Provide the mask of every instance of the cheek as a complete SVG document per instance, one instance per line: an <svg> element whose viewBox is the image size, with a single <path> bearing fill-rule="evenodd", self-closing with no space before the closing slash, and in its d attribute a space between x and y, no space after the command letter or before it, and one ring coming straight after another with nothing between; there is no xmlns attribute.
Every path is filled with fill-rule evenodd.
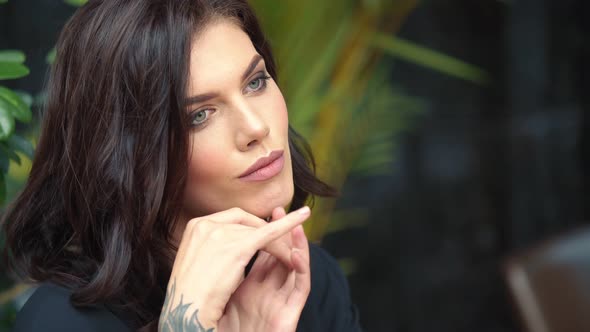
<svg viewBox="0 0 590 332"><path fill-rule="evenodd" d="M272 101L273 107L272 106L273 114L275 119L275 123L277 127L283 135L287 135L288 129L288 113L286 104L283 96L277 86L277 93L273 95Z"/></svg>
<svg viewBox="0 0 590 332"><path fill-rule="evenodd" d="M280 111L278 112L279 114L279 120L282 125L283 129L286 130L288 129L288 115L287 108L283 99Z"/></svg>
<svg viewBox="0 0 590 332"><path fill-rule="evenodd" d="M214 147L204 147L200 148L193 148L192 153L189 159L188 172L188 181L192 188L196 185L201 184L212 183L218 181L222 176L227 174L228 170L224 169L224 164L227 159L227 155L223 153L223 149L219 149Z"/></svg>
<svg viewBox="0 0 590 332"><path fill-rule="evenodd" d="M222 152L225 150L212 146L199 146L199 148L193 148L189 161L186 186L184 193L184 212L186 216L190 218L215 212L219 209L222 197L228 197L225 194L229 187L228 180L228 175L232 171L228 169L227 154Z"/></svg>

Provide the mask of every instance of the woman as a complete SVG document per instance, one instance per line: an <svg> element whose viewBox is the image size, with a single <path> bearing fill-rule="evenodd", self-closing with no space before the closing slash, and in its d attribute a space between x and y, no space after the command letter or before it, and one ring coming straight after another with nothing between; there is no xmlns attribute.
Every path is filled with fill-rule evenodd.
<svg viewBox="0 0 590 332"><path fill-rule="evenodd" d="M72 16L61 33L57 47L57 57L51 73L42 130L29 181L5 216L4 228L7 238L6 260L19 277L42 284L19 313L15 331L130 331L359 331L357 313L350 302L347 282L332 258L319 248L308 244L301 225L311 214L305 203L309 195L334 196L334 190L315 177L312 170L313 161L303 140L289 126L285 102L277 85L276 69L268 44L250 7L245 0L92 0Z"/></svg>

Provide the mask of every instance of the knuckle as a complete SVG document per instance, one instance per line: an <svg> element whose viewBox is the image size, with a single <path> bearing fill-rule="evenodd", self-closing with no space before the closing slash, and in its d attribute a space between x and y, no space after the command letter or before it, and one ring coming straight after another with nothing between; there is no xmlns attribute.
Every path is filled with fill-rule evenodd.
<svg viewBox="0 0 590 332"><path fill-rule="evenodd" d="M210 231L209 236L211 239L218 240L223 239L225 236L225 230L221 227L217 228L216 228Z"/></svg>
<svg viewBox="0 0 590 332"><path fill-rule="evenodd" d="M192 230L200 233L201 232L205 232L210 229L211 229L213 222L207 219L198 218L194 218L196 219L191 219L189 222Z"/></svg>
<svg viewBox="0 0 590 332"><path fill-rule="evenodd" d="M195 228L201 220L199 219L201 218L193 218L188 221L186 227L187 230Z"/></svg>
<svg viewBox="0 0 590 332"><path fill-rule="evenodd" d="M267 228L265 233L265 237L276 237L278 235L279 231L278 229L273 227L274 228Z"/></svg>
<svg viewBox="0 0 590 332"><path fill-rule="evenodd" d="M231 212L237 214L243 214L244 212L244 210L238 207L234 207L230 209Z"/></svg>

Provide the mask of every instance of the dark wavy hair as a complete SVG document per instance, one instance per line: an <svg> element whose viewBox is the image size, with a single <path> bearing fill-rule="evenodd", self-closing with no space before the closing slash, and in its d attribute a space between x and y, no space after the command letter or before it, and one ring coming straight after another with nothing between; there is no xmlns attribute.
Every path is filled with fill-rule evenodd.
<svg viewBox="0 0 590 332"><path fill-rule="evenodd" d="M3 256L6 266L20 278L34 282L51 282L73 289L71 300L75 307L106 303L114 312L127 313L134 325L142 330L156 330L176 250L171 237L181 209L187 171L189 122L184 110L189 69L188 64L193 37L213 20L229 19L245 31L265 61L269 74L277 81L275 62L253 11L245 0L91 0L74 14L61 32L57 45L57 56L47 83L47 96L41 133L29 179L23 191L7 210L2 222L7 244ZM298 209L312 196L335 196L335 190L315 176L314 163L308 144L290 127L289 136L295 188L291 209Z"/></svg>

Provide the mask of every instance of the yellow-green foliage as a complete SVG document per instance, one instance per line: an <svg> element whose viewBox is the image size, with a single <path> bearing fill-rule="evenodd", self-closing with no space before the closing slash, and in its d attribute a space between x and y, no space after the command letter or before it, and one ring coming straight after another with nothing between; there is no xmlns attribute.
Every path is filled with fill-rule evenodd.
<svg viewBox="0 0 590 332"><path fill-rule="evenodd" d="M388 71L381 62L382 50L374 41L376 35L392 35L416 4L416 0L384 1L364 1L342 0L331 1L297 0L251 0L260 17L265 31L272 42L279 68L279 79L288 104L291 124L309 140L317 160L319 177L340 189L351 171L362 171L368 173L382 173L390 169L394 134L400 129L407 111L416 109L416 104L393 89L389 82ZM306 223L306 230L311 240L319 242L327 230L330 222L339 223L329 229L341 229L343 225L363 225L363 219L344 221L345 213L339 213L337 218L333 218L335 200L329 199L317 200L311 222Z"/></svg>

